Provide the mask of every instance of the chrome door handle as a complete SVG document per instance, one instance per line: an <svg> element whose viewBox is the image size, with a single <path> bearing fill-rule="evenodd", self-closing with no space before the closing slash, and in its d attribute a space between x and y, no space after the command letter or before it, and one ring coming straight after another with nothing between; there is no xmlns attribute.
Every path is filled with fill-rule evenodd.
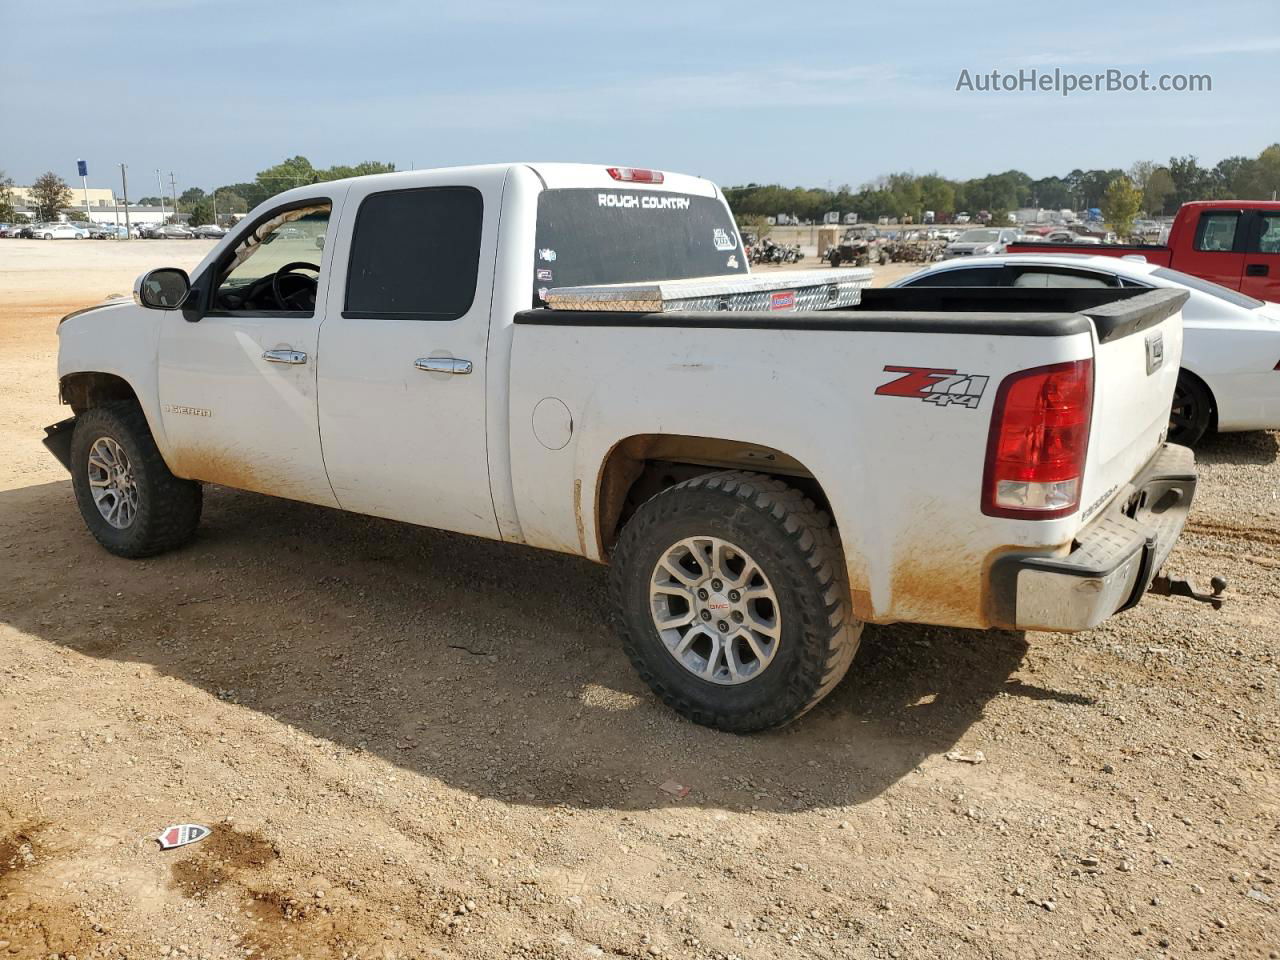
<svg viewBox="0 0 1280 960"><path fill-rule="evenodd" d="M414 364L415 368L422 371L461 375L472 374L473 366L472 361L446 357L428 357L416 359Z"/></svg>
<svg viewBox="0 0 1280 960"><path fill-rule="evenodd" d="M289 349L276 349L264 351L262 358L268 362L288 364L302 364L307 361L307 357L306 353L300 351Z"/></svg>

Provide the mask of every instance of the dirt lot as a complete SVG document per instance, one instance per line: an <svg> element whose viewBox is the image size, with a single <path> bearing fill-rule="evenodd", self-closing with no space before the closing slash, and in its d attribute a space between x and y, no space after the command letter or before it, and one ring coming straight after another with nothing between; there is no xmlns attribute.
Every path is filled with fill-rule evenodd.
<svg viewBox="0 0 1280 960"><path fill-rule="evenodd" d="M134 563L105 555L81 527L66 475L39 444L40 427L63 417L55 392L56 319L66 311L128 287L145 265L195 263L205 242L0 242L0 570L0 955L17 958L606 957L1280 957L1280 738L1276 735L1280 606L1280 466L1276 433L1214 438L1202 450L1202 491L1171 567L1203 578L1222 571L1233 584L1226 609L1155 598L1086 635L983 633L908 626L869 628L849 678L818 710L785 731L742 739L691 726L655 702L631 671L609 629L602 568L579 561L212 487L200 537L179 553ZM211 839L164 854L153 839L169 823L211 824ZM683 798L661 789L668 780L691 787Z"/></svg>

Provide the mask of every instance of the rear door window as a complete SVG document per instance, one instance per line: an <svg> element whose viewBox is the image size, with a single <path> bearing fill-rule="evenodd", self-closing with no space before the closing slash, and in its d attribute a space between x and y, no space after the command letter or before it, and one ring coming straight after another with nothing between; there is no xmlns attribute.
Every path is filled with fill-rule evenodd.
<svg viewBox="0 0 1280 960"><path fill-rule="evenodd" d="M1258 227L1255 240L1251 245L1250 252L1269 254L1280 254L1280 213L1263 212L1258 214Z"/></svg>
<svg viewBox="0 0 1280 960"><path fill-rule="evenodd" d="M435 187L373 193L361 203L354 227L343 318L363 318L450 321L467 314L476 294L484 202L479 191L470 187Z"/></svg>
<svg viewBox="0 0 1280 960"><path fill-rule="evenodd" d="M1194 246L1197 251L1208 252L1233 252L1236 236L1241 218L1240 212L1235 211L1204 212L1198 221Z"/></svg>

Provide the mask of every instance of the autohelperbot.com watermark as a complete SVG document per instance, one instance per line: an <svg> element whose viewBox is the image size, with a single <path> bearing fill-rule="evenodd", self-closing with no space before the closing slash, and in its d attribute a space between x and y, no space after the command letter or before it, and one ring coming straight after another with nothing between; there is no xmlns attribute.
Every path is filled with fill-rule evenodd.
<svg viewBox="0 0 1280 960"><path fill-rule="evenodd" d="M1065 97L1078 93L1125 93L1144 92L1167 93L1212 93L1213 81L1211 74L1175 73L1154 74L1146 70L1134 72L1114 68L1088 73L1065 71L1060 68L1050 70L1023 68L1015 71L972 71L962 68L955 86L956 92L988 93L1053 93Z"/></svg>

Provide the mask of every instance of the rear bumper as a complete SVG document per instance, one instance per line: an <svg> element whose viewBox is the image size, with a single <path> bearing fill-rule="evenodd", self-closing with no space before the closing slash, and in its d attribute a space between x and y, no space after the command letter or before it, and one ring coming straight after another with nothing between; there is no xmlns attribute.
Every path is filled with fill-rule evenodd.
<svg viewBox="0 0 1280 960"><path fill-rule="evenodd" d="M1014 628L1072 632L1093 628L1116 612L1135 605L1145 593L1173 547L1187 519L1196 486L1195 462L1191 449L1166 443L1141 472L1117 495L1105 512L1087 525L1065 556L1005 557L992 571L1000 608L996 618Z"/></svg>

